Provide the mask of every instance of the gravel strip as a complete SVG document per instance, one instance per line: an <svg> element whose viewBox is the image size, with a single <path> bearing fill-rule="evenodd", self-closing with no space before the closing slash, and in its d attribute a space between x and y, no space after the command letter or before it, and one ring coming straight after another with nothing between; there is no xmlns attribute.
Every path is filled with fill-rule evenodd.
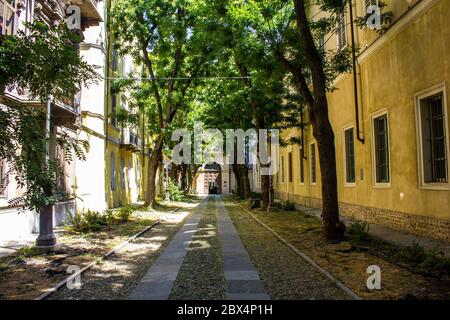
<svg viewBox="0 0 450 320"><path fill-rule="evenodd" d="M65 286L49 297L48 300L108 300L127 299L132 290L136 287L140 280L155 261L179 229L183 224L180 220L184 221L187 216L192 212L192 209L185 209L172 214L165 214L162 218L162 223L154 227L143 234L133 242L127 245L108 259L90 269L81 276L82 288L78 290L74 289L70 290Z"/></svg>
<svg viewBox="0 0 450 320"><path fill-rule="evenodd" d="M207 200L207 204L204 213L199 222L197 231L194 236L191 245L185 258L173 287L171 295L169 299L176 300L220 300L226 298L225 280L223 272L223 264L221 252L221 244L217 232L217 209L214 201Z"/></svg>
<svg viewBox="0 0 450 320"><path fill-rule="evenodd" d="M309 299L316 300L344 300L348 299L347 295L334 285L331 281L327 279L319 273L310 265L280 241L276 237L263 227L255 222L249 215L244 212L235 204L228 201L224 201L225 206L239 234L239 235L263 281L267 292L272 299L293 299L304 300Z"/></svg>

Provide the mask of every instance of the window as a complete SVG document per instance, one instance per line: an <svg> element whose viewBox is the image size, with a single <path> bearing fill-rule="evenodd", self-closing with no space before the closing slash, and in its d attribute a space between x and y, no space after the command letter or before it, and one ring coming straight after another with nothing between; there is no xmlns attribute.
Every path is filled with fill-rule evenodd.
<svg viewBox="0 0 450 320"><path fill-rule="evenodd" d="M319 36L318 43L318 49L323 52L325 49L325 36L326 35L322 34Z"/></svg>
<svg viewBox="0 0 450 320"><path fill-rule="evenodd" d="M6 190L6 162L2 159L0 159L0 197L1 197L5 196Z"/></svg>
<svg viewBox="0 0 450 320"><path fill-rule="evenodd" d="M116 126L116 119L115 115L117 104L117 98L115 94L113 94L111 98L111 111L112 113L110 118L111 120L111 125Z"/></svg>
<svg viewBox="0 0 450 320"><path fill-rule="evenodd" d="M115 157L114 152L111 152L110 163L110 187L112 191L116 191L116 170Z"/></svg>
<svg viewBox="0 0 450 320"><path fill-rule="evenodd" d="M344 131L344 149L345 159L344 157L345 165L345 183L355 183L356 181L355 159L354 142L354 128L350 128Z"/></svg>
<svg viewBox="0 0 450 320"><path fill-rule="evenodd" d="M316 147L315 143L314 143L310 145L310 171L311 169L310 178L311 184L315 184L317 182L316 167Z"/></svg>
<svg viewBox="0 0 450 320"><path fill-rule="evenodd" d="M390 183L390 164L389 147L388 124L388 118L386 113L373 119L374 140L375 170L375 182L378 184L386 184Z"/></svg>
<svg viewBox="0 0 450 320"><path fill-rule="evenodd" d="M17 4L18 0L0 0L0 34L12 35L16 33L18 28Z"/></svg>
<svg viewBox="0 0 450 320"><path fill-rule="evenodd" d="M341 49L345 48L347 45L346 23L346 18L345 13L341 13L338 17L337 30L337 36L338 48Z"/></svg>
<svg viewBox="0 0 450 320"><path fill-rule="evenodd" d="M378 6L378 0L364 0L365 2L366 13L368 13L368 11L367 11L369 7L373 5Z"/></svg>
<svg viewBox="0 0 450 320"><path fill-rule="evenodd" d="M112 58L111 67L113 72L114 72L118 70L118 60L119 56L118 54L118 50L114 48L112 51Z"/></svg>
<svg viewBox="0 0 450 320"><path fill-rule="evenodd" d="M292 157L292 153L289 153L288 156L288 162L289 178L289 182L293 182L293 174Z"/></svg>
<svg viewBox="0 0 450 320"><path fill-rule="evenodd" d="M300 183L303 184L304 182L304 150L302 147L300 150Z"/></svg>
<svg viewBox="0 0 450 320"><path fill-rule="evenodd" d="M138 187L140 187L141 181L141 171L140 160L138 157L136 160L136 178Z"/></svg>
<svg viewBox="0 0 450 320"><path fill-rule="evenodd" d="M446 115L444 101L444 93L441 91L428 96L420 97L418 101L418 106L419 134L420 158L421 168L422 184L448 184L448 132L446 120Z"/></svg>
<svg viewBox="0 0 450 320"><path fill-rule="evenodd" d="M125 162L125 161L123 157L121 157L121 188L124 189L125 189L126 183L126 174L125 169L126 171Z"/></svg>
<svg viewBox="0 0 450 320"><path fill-rule="evenodd" d="M281 165L282 171L281 178L281 182L284 183L285 172L284 169L284 158L282 155L281 160Z"/></svg>

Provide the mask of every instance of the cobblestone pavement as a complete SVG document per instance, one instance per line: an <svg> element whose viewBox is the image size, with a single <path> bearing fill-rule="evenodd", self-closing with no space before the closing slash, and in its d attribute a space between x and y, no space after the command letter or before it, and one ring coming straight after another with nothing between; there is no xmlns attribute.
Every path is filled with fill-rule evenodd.
<svg viewBox="0 0 450 320"><path fill-rule="evenodd" d="M156 299L195 299L199 300L218 299L231 299L235 300L260 299L349 299L340 289L287 247L261 226L257 224L244 212L231 202L223 202L219 196L209 196L195 211L192 216L174 238L131 295L131 299L151 300Z"/></svg>
<svg viewBox="0 0 450 320"><path fill-rule="evenodd" d="M71 290L64 288L52 295L49 299L122 299L145 300L188 299L199 300L226 299L240 300L254 299L347 299L346 295L332 283L277 239L272 234L255 222L233 202L223 200L218 196L209 196L194 209L183 213L176 222L170 219L155 227L111 257L82 275L82 290Z"/></svg>

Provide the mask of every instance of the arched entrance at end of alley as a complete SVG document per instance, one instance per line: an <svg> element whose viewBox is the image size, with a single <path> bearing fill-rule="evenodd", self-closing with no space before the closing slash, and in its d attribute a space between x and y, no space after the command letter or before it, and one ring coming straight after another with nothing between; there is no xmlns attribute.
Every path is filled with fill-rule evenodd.
<svg viewBox="0 0 450 320"><path fill-rule="evenodd" d="M197 194L209 195L220 194L228 194L231 192L230 187L230 183L232 182L232 178L230 175L230 171L227 165L222 165L216 162L212 162L203 165L198 171L195 182L196 186L195 187Z"/></svg>
<svg viewBox="0 0 450 320"><path fill-rule="evenodd" d="M221 194L222 192L222 172L221 167L220 165L216 163L211 163L213 164L207 164L205 165L203 171L204 179L203 188L204 194Z"/></svg>

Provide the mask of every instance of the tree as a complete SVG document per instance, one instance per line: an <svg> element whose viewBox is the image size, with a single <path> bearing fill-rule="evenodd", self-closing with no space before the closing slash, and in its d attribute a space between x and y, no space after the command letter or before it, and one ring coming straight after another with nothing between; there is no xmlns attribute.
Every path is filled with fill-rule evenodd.
<svg viewBox="0 0 450 320"><path fill-rule="evenodd" d="M349 60L350 54L349 50L339 50L335 52L327 52L316 44L319 38L333 31L340 14L345 10L346 0L321 0L317 1L321 6L321 10L326 13L326 17L314 22L308 19L305 7L305 2L300 0L272 0L258 1L252 0L244 3L236 1L230 6L229 11L232 16L241 21L245 22L247 28L251 29L266 45L285 70L290 73L297 90L307 108L314 135L318 143L319 157L321 171L323 208L322 213L325 237L330 241L340 241L343 237L345 227L339 218L339 209L337 191L337 183L334 134L328 115L327 92L333 89L331 83L337 74L348 71L350 67ZM308 78L313 82L308 86Z"/></svg>
<svg viewBox="0 0 450 320"><path fill-rule="evenodd" d="M81 82L87 85L97 80L98 76L93 68L81 60L74 44L80 41L79 37L62 25L58 27L50 27L40 22L32 24L27 24L28 34L20 33L16 36L0 36L0 94L6 89L28 90L31 99L37 99L43 104L50 97L55 100L70 100L79 90ZM8 164L10 174L14 173L15 179L19 187L26 187L24 194L10 202L14 205L20 204L29 209L40 211L43 206L53 205L65 195L57 194L57 178L62 174L61 165L55 158L45 164L46 143L50 143L50 147L53 151L57 146L64 152L65 160L69 162L75 157L85 159L84 151L88 146L87 142L72 138L65 134L60 135L54 140L48 141L44 130L45 116L45 110L4 102L6 106L0 109L0 158L5 159Z"/></svg>
<svg viewBox="0 0 450 320"><path fill-rule="evenodd" d="M116 43L122 54L131 54L137 63L142 64L145 68L145 73L149 80L146 84L154 99L148 100L146 110L149 114L148 119L153 120L152 115L156 117L156 124L153 128L154 135L149 162L148 181L145 204L151 206L155 203L156 188L155 183L158 166L161 159L164 144L168 137L169 128L179 109L186 105L184 99L196 77L200 76L205 65L205 61L209 55L207 46L201 41L202 30L197 28L195 10L195 4L189 1L180 0L176 1L160 0L119 0L112 3L111 14L111 28L114 33Z"/></svg>

